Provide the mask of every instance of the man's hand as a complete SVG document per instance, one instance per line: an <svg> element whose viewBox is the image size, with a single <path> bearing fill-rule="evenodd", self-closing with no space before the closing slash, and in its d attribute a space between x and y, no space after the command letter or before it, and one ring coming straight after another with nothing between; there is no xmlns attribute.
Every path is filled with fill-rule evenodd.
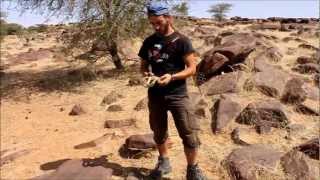
<svg viewBox="0 0 320 180"><path fill-rule="evenodd" d="M158 83L160 86L166 86L168 83L169 85L169 83L172 79L172 75L168 74L165 74L159 78Z"/></svg>
<svg viewBox="0 0 320 180"><path fill-rule="evenodd" d="M153 76L154 74L151 72L144 72L143 75L145 77Z"/></svg>

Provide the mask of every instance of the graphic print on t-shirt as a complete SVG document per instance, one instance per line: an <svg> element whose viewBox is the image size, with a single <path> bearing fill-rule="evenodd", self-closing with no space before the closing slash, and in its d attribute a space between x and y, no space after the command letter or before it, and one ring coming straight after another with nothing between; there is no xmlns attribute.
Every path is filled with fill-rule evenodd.
<svg viewBox="0 0 320 180"><path fill-rule="evenodd" d="M166 53L161 51L163 47L161 44L154 44L154 46L148 51L149 57L150 60L155 62L158 63L162 63L167 60L169 59L169 55Z"/></svg>

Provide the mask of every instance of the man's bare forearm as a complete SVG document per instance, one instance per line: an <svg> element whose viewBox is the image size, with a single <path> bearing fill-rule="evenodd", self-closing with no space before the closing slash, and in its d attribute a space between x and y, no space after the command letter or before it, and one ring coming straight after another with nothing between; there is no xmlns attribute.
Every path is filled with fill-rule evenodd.
<svg viewBox="0 0 320 180"><path fill-rule="evenodd" d="M184 57L184 61L187 67L183 70L175 74L173 74L172 73L171 80L182 80L194 75L196 72L196 58L194 53L192 53Z"/></svg>
<svg viewBox="0 0 320 180"><path fill-rule="evenodd" d="M192 76L196 73L196 69L192 67L189 67L185 69L184 70L174 74L172 74L172 80L181 80L186 79L191 76Z"/></svg>

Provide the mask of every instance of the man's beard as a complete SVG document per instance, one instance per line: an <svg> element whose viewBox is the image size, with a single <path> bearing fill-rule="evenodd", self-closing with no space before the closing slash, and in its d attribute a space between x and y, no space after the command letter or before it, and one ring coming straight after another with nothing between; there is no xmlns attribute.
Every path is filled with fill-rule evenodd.
<svg viewBox="0 0 320 180"><path fill-rule="evenodd" d="M167 34L169 30L170 24L169 22L166 22L164 29L162 31L161 29L158 31L156 32L160 35L164 35Z"/></svg>

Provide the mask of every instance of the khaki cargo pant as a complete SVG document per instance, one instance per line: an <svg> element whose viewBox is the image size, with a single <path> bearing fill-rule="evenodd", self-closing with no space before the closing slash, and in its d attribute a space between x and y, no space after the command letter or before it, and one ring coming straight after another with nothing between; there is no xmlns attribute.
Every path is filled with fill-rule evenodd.
<svg viewBox="0 0 320 180"><path fill-rule="evenodd" d="M163 144L168 137L168 111L170 111L173 117L175 125L178 131L179 135L183 142L183 145L188 148L196 148L200 145L200 141L198 135L198 130L200 129L198 119L194 118L195 117L192 113L191 106L188 95L165 95L167 96L159 95L154 95L148 92L149 103L148 101L149 113L149 120L150 126L154 134L154 139L157 144Z"/></svg>

